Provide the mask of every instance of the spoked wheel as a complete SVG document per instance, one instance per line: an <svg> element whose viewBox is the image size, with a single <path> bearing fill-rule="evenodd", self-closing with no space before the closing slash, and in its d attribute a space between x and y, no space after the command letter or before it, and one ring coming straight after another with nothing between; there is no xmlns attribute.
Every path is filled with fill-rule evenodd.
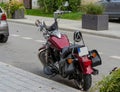
<svg viewBox="0 0 120 92"><path fill-rule="evenodd" d="M46 75L52 75L54 73L58 74L56 73L58 73L57 68L53 66L53 62L48 55L46 58L46 50L43 50L38 53L38 57L40 60L43 66L43 70ZM47 57L47 62L46 60Z"/></svg>
<svg viewBox="0 0 120 92"><path fill-rule="evenodd" d="M38 57L43 65L44 67L47 63L45 54L46 52L46 50L43 50L38 53Z"/></svg>
<svg viewBox="0 0 120 92"><path fill-rule="evenodd" d="M86 91L90 88L92 83L92 79L91 74L83 74L80 76L76 78L78 79L74 79L74 82L77 87L81 90Z"/></svg>
<svg viewBox="0 0 120 92"><path fill-rule="evenodd" d="M51 60L50 56L46 55L46 50L45 49L41 50L38 54L38 57L41 62L43 65L44 66L51 64L53 64L54 63L52 59ZM46 60L46 58L47 58L47 59Z"/></svg>

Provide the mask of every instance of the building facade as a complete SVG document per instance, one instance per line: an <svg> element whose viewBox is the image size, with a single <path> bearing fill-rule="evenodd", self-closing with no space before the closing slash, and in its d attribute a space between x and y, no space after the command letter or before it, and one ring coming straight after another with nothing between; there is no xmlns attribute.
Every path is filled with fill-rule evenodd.
<svg viewBox="0 0 120 92"><path fill-rule="evenodd" d="M0 4L2 2L9 2L11 0L0 0ZM22 2L24 1L22 0L17 0Z"/></svg>
<svg viewBox="0 0 120 92"><path fill-rule="evenodd" d="M38 8L39 7L37 1L38 0L23 0L23 2L25 6L27 9L31 9Z"/></svg>
<svg viewBox="0 0 120 92"><path fill-rule="evenodd" d="M29 9L38 8L39 6L37 2L39 0L19 0L17 1L23 2L26 8ZM2 2L9 2L11 0L0 0L0 4Z"/></svg>
<svg viewBox="0 0 120 92"><path fill-rule="evenodd" d="M10 0L0 0L0 4L2 2L8 2Z"/></svg>
<svg viewBox="0 0 120 92"><path fill-rule="evenodd" d="M39 6L37 2L37 0L32 0L32 8L38 8Z"/></svg>

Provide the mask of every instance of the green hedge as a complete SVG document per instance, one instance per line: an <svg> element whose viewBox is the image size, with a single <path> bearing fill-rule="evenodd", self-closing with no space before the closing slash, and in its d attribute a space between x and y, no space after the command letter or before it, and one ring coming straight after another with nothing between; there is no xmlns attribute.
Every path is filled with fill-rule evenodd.
<svg viewBox="0 0 120 92"><path fill-rule="evenodd" d="M99 82L98 81L97 85L92 88L91 92L96 92L96 90L99 90L99 92L120 92L120 69L117 70L113 72L109 75L104 78Z"/></svg>
<svg viewBox="0 0 120 92"><path fill-rule="evenodd" d="M94 3L89 3L81 6L81 10L87 14L91 14L98 15L103 14L104 10L104 7L102 5Z"/></svg>
<svg viewBox="0 0 120 92"><path fill-rule="evenodd" d="M66 0L38 0L38 3L40 7L40 9L47 13L49 12L49 13L53 12L59 8ZM78 11L81 3L81 0L68 0L69 4L69 7L66 9L73 11L74 12Z"/></svg>

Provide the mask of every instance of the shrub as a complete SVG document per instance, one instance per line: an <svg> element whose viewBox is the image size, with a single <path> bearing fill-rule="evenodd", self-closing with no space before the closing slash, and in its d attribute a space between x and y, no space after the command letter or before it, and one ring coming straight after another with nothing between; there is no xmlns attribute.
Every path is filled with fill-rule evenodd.
<svg viewBox="0 0 120 92"><path fill-rule="evenodd" d="M0 3L0 5L3 9L5 7L5 3Z"/></svg>
<svg viewBox="0 0 120 92"><path fill-rule="evenodd" d="M3 7L7 13L8 17L11 18L11 17L16 10L24 9L25 12L25 8L22 2L20 2L17 0L12 0L6 3L4 3Z"/></svg>
<svg viewBox="0 0 120 92"><path fill-rule="evenodd" d="M39 4L41 11L42 9L45 13L49 13L48 12L50 13L53 12L59 8L63 3L64 2L67 0L38 0L38 4ZM70 6L66 9L68 9L72 11L76 11L79 10L80 4L81 4L81 0L68 0Z"/></svg>
<svg viewBox="0 0 120 92"><path fill-rule="evenodd" d="M97 85L92 88L91 92L96 92L96 90L99 90L99 92L120 92L120 69L117 70L113 72L109 75L104 78L99 82L98 81Z"/></svg>
<svg viewBox="0 0 120 92"><path fill-rule="evenodd" d="M74 12L80 11L81 1L82 0L69 0L69 6L70 4L69 9L70 10Z"/></svg>
<svg viewBox="0 0 120 92"><path fill-rule="evenodd" d="M81 6L81 10L87 14L91 14L98 15L103 14L104 10L104 7L102 5L94 3L88 3L90 4L86 4Z"/></svg>
<svg viewBox="0 0 120 92"><path fill-rule="evenodd" d="M16 11L14 10L23 9L24 8L23 3L20 2L16 0L12 0L9 2L10 12L13 13Z"/></svg>

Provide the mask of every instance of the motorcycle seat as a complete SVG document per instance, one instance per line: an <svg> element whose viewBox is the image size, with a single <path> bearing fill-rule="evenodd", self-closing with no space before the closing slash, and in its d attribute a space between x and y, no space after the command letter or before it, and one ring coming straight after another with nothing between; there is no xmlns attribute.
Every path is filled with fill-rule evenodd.
<svg viewBox="0 0 120 92"><path fill-rule="evenodd" d="M84 45L78 45L78 44L74 44L68 47L65 47L62 49L62 53L61 53L62 58L64 58L67 57L70 53L72 53L72 50L74 53L78 53L78 48L84 47ZM73 50L74 50L74 51Z"/></svg>

